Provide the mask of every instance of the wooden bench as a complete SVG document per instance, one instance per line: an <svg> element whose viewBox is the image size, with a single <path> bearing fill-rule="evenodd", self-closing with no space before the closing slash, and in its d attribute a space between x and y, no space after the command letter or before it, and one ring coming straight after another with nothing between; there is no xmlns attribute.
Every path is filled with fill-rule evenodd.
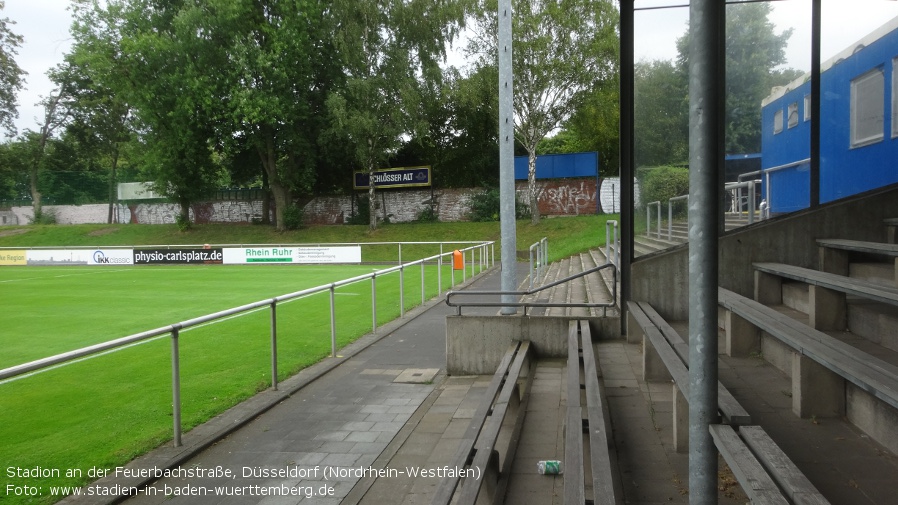
<svg viewBox="0 0 898 505"><path fill-rule="evenodd" d="M451 502L463 505L478 503L478 498L494 503L501 500L504 495L508 477L523 423L530 386L534 375L531 369L533 352L529 341L513 343L506 352L464 434L450 467L472 469L476 472L483 471L479 478L463 478L457 475L443 477L431 503L435 505L447 505ZM510 434L502 439L508 442L505 447L497 447L501 432ZM523 385L518 384L523 379Z"/></svg>
<svg viewBox="0 0 898 505"><path fill-rule="evenodd" d="M898 281L898 244L837 239L818 239L817 243L820 248L820 270L841 275L849 275L849 257L851 253L870 254L894 258L895 268L895 280Z"/></svg>
<svg viewBox="0 0 898 505"><path fill-rule="evenodd" d="M689 398L688 345L682 338L648 303L630 301L628 305L628 314L638 326L642 329L645 341L643 357L643 375L646 382L672 380L673 384L673 422L674 446L678 452L684 452L688 446L688 402ZM724 424L743 425L751 423L751 417L719 380L718 383L718 409Z"/></svg>
<svg viewBox="0 0 898 505"><path fill-rule="evenodd" d="M718 296L719 304L749 324L783 343L794 351L792 365L792 388L793 410L799 417L820 416L843 416L845 411L845 381L849 381L857 387L894 408L898 408L898 367L893 365L800 322L758 302L719 287ZM758 338L757 334L749 335L727 335L727 339Z"/></svg>
<svg viewBox="0 0 898 505"><path fill-rule="evenodd" d="M613 455L613 438L610 426L610 416L603 388L598 379L598 374L588 322L572 320L569 324L567 370L567 406L565 424L564 503L575 504L593 503L597 505L614 505L623 503L622 488ZM588 500L584 462L584 430L588 433L591 475L592 500ZM583 378L581 382L581 362Z"/></svg>
<svg viewBox="0 0 898 505"><path fill-rule="evenodd" d="M716 446L738 481L754 505L787 505L791 504L810 505L827 505L829 502L775 443L760 426L738 426L738 431L729 425L710 425L709 429Z"/></svg>
<svg viewBox="0 0 898 505"><path fill-rule="evenodd" d="M782 304L782 279L791 279L809 285L809 302L808 307L809 323L811 327L824 330L841 330L847 328L847 313L846 296L854 296L898 307L898 286L892 287L846 276L778 263L756 263L755 300L769 304Z"/></svg>

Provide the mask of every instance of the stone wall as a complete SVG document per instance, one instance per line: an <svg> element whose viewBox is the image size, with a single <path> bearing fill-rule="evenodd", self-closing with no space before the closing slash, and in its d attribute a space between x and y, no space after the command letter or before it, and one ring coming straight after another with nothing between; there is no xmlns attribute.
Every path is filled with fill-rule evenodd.
<svg viewBox="0 0 898 505"><path fill-rule="evenodd" d="M598 191L595 178L548 180L537 181L537 195L541 214L547 216L572 215L619 212L619 180L615 178L603 179ZM483 190L480 188L448 189L387 190L378 192L379 217L387 216L391 222L408 222L416 220L423 211L433 208L440 221L459 221L468 219L471 197ZM249 223L260 218L262 214L262 201L218 201L197 203L191 207L191 220L197 223ZM170 203L130 203L114 205L114 219L116 223L173 224L179 211L178 205ZM350 195L316 197L304 206L305 222L312 225L343 224L352 216L353 206ZM44 206L45 212L52 213L59 224L72 224L107 223L108 203L75 206ZM7 217L7 224L27 224L33 219L32 207L13 207L1 215ZM527 181L518 181L516 188L520 202L526 202Z"/></svg>

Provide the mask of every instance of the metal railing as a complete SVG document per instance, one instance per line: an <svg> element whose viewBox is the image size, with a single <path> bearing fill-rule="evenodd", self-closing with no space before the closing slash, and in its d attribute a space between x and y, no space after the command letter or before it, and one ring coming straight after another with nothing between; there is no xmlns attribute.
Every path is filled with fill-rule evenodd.
<svg viewBox="0 0 898 505"><path fill-rule="evenodd" d="M724 188L728 191L733 191L734 193L732 212L737 213L741 215L743 211L743 203L747 198L747 207L749 224L753 224L755 219L755 214L757 210L756 201L756 185L762 181L752 179L750 180L733 183L727 183ZM742 192L743 189L747 189L748 193L747 197L743 197Z"/></svg>
<svg viewBox="0 0 898 505"><path fill-rule="evenodd" d="M446 296L446 305L457 308L457 315L461 315L462 307L523 307L525 317L527 313L527 309L531 307L587 308L602 308L617 307L617 267L611 263L607 263L550 283L535 289L523 291L449 291ZM463 296L500 296L510 295L518 297L529 296L545 290L606 269L612 269L613 282L611 292L612 301L605 303L581 303L559 302L504 302L500 301L494 302L475 301L471 302L452 302L452 298Z"/></svg>
<svg viewBox="0 0 898 505"><path fill-rule="evenodd" d="M410 267L421 266L421 304L426 301L424 265L436 261L438 274L438 293L442 293L442 269L444 256L452 256L452 251L439 254L390 268L248 304L168 325L117 339L44 358L0 370L0 381L104 352L169 334L171 338L173 429L174 447L181 447L181 384L179 338L181 332L189 328L266 307L270 308L271 368L272 389L278 389L277 344L277 306L282 303L322 292L329 292L330 310L331 357L336 357L337 348L336 337L336 312L335 289L370 279L372 294L372 332L377 332L377 291L376 282L378 277L398 272L400 285L399 294L400 318L405 317L404 274ZM484 242L461 250L466 259L468 251L471 256L471 273L473 278L477 264L481 266L481 272L494 263L494 255L490 255L490 248L494 247L495 242ZM452 273L452 284L455 285L455 269ZM477 262L475 254L479 252L480 258ZM466 268L462 273L464 283Z"/></svg>
<svg viewBox="0 0 898 505"><path fill-rule="evenodd" d="M606 231L605 235L606 239L605 250L605 254L607 261L615 265L618 270L620 267L620 255L619 232L619 223L615 220L608 220L606 223ZM611 229L613 229L613 241L611 238Z"/></svg>
<svg viewBox="0 0 898 505"><path fill-rule="evenodd" d="M741 182L744 178L759 176L764 177L765 203L765 209L762 209L762 215L765 217L770 208L772 208L771 201L771 186L770 175L771 173L811 163L810 157L797 161L740 175L737 179Z"/></svg>
<svg viewBox="0 0 898 505"><path fill-rule="evenodd" d="M668 201L668 240L672 242L673 226L672 227L673 220L673 202L675 201L686 200L688 206L689 195L688 194L670 198ZM660 227L660 217L659 219L659 229ZM659 239L660 237L660 231L659 233ZM688 207L687 210L688 213Z"/></svg>
<svg viewBox="0 0 898 505"><path fill-rule="evenodd" d="M542 280L545 273L545 269L548 264L548 246L547 239L545 237L538 242L531 245L529 249L529 289L533 289L534 279Z"/></svg>
<svg viewBox="0 0 898 505"><path fill-rule="evenodd" d="M646 215L647 221L646 236L651 238L651 206L657 206L657 238L661 238L661 201L649 202L651 203L646 204Z"/></svg>

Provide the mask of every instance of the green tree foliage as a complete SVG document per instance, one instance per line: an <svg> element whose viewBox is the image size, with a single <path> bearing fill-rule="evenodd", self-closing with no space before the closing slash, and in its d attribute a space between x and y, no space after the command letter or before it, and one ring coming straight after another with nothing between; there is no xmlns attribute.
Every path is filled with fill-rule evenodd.
<svg viewBox="0 0 898 505"><path fill-rule="evenodd" d="M335 22L334 40L345 83L327 98L327 108L332 122L327 135L331 142L343 142L348 155L358 168L371 174L386 164L390 156L398 152L405 134L424 138L427 125L422 122L422 117L411 112L420 110L423 91L419 79L431 83L440 81L441 73L438 63L445 55L445 43L454 37L463 19L464 11L462 2L433 2L429 0L335 0L330 8ZM378 203L375 195L375 184L370 184L368 196L371 209L369 226L373 231L377 226Z"/></svg>
<svg viewBox="0 0 898 505"><path fill-rule="evenodd" d="M424 137L416 137L405 143L392 160L394 166L410 166L429 163L433 168L433 185L441 187L498 186L498 106L497 67L480 67L465 77L455 67L446 70L440 92L423 94L423 113L428 126Z"/></svg>
<svg viewBox="0 0 898 505"><path fill-rule="evenodd" d="M540 217L536 200L535 163L539 142L579 110L589 93L603 82L614 78L619 44L617 36L618 14L612 2L584 0L536 0L515 3L513 17L513 45L515 136L528 152L529 164L528 182L530 206L534 225L539 222ZM481 13L477 21L476 35L472 40L472 51L481 55L480 65L493 64L499 54L496 47L497 5L496 0L485 0L481 5Z"/></svg>
<svg viewBox="0 0 898 505"><path fill-rule="evenodd" d="M635 68L635 101L634 105L635 147L635 161L637 166L655 166L688 162L688 93L686 76L672 62L660 60L651 62L638 62Z"/></svg>
<svg viewBox="0 0 898 505"><path fill-rule="evenodd" d="M15 135L16 129L13 122L18 116L16 97L18 92L23 88L25 72L19 67L15 60L17 50L21 45L24 39L19 35L15 34L9 26L15 23L7 18L0 18L0 128L4 128L10 136ZM5 2L0 0L0 12L5 8Z"/></svg>
<svg viewBox="0 0 898 505"><path fill-rule="evenodd" d="M619 76L617 72L613 77L600 83L590 91L580 107L569 120L564 123L561 131L545 143L541 142L537 148L538 154L556 154L595 151L599 154L600 173L605 176L618 175L620 162L619 131L620 110L619 105Z"/></svg>
<svg viewBox="0 0 898 505"><path fill-rule="evenodd" d="M640 169L637 174L640 185L640 192L643 207L648 202L662 201L663 206L671 198L689 193L689 173L687 168L667 166L657 167Z"/></svg>
<svg viewBox="0 0 898 505"><path fill-rule="evenodd" d="M778 72L773 69L786 62L785 49L792 34L792 28L776 34L774 24L768 19L773 7L768 3L738 3L727 6L726 33L726 123L725 148L729 154L761 152L761 100L768 95L773 86L786 84L796 75L795 71ZM677 40L679 55L677 65L684 74L688 68L689 32Z"/></svg>
<svg viewBox="0 0 898 505"><path fill-rule="evenodd" d="M74 43L63 64L50 75L53 81L69 90L69 99L66 105L72 120L66 127L68 133L78 138L83 146L89 147L97 164L107 171L107 197L108 205L107 222L113 222L116 191L117 173L124 154L136 137L130 105L126 100L126 93L117 92L128 87L127 75L119 70L124 61L121 46L122 33L117 30L116 10L101 10L87 0L79 0L72 5L73 21L71 29Z"/></svg>
<svg viewBox="0 0 898 505"><path fill-rule="evenodd" d="M230 157L248 149L255 153L264 171L264 177L275 199L275 223L280 230L293 225L283 212L291 212L296 195L309 193L314 183L319 156L318 139L325 125L326 115L325 102L327 95L336 82L335 54L330 36L333 26L326 3L316 0L218 0L211 2L216 12L210 31L220 36L224 43L221 98L222 102L218 135Z"/></svg>

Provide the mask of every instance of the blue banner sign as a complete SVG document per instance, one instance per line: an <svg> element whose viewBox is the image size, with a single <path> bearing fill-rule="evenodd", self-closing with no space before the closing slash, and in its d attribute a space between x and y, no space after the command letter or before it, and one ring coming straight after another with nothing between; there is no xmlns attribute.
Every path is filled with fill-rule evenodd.
<svg viewBox="0 0 898 505"><path fill-rule="evenodd" d="M431 166L423 166L421 167L409 167L379 170L373 173L374 183L376 188L426 187L431 186ZM354 172L354 189L369 189L370 179L368 172Z"/></svg>

